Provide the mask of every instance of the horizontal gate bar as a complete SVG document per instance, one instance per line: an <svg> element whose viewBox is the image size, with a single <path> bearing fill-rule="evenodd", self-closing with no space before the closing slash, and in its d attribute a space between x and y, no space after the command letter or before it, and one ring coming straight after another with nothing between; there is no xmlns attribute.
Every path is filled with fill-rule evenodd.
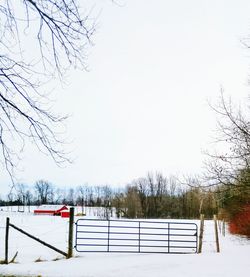
<svg viewBox="0 0 250 277"><path fill-rule="evenodd" d="M140 239L140 241L144 241L147 242L145 241L158 242L174 242L191 243L196 243L196 239L195 241L179 240L161 240L145 239ZM138 239L129 239L123 238L125 239L115 238L110 238L110 241L138 241ZM92 237L86 238L81 238L77 237L77 240L107 240L107 238L96 238Z"/></svg>
<svg viewBox="0 0 250 277"><path fill-rule="evenodd" d="M160 236L167 235L169 234L168 233L164 234L160 233L142 233L141 231L140 235L143 236L143 235L152 236ZM79 233L88 233L103 234L107 234L108 232L96 231L76 231ZM197 235L195 234L172 234L170 233L169 235L172 236L180 236L193 237ZM111 234L115 234L130 235L137 235L140 233L134 233L118 232L109 232Z"/></svg>
<svg viewBox="0 0 250 277"><path fill-rule="evenodd" d="M194 231L197 229L195 228L196 229L186 228L170 228L164 227L166 228L156 227L144 227L142 226L139 228L143 229L147 229L164 230L171 230L188 231ZM83 227L85 228L87 227L98 228L96 227L101 228L108 228L108 226L100 225L78 225L78 227ZM131 229L138 229L138 226L112 226L112 225L109 227L114 228Z"/></svg>
<svg viewBox="0 0 250 277"><path fill-rule="evenodd" d="M143 251L143 249L140 253L147 254L192 254L196 253L195 251L191 252L177 251L173 251L169 252L165 251ZM139 253L137 250L121 250L123 251L117 250L111 250L108 252L113 253L125 253L132 254ZM86 250L85 253L107 253L107 251L103 250Z"/></svg>
<svg viewBox="0 0 250 277"><path fill-rule="evenodd" d="M140 245L141 248L166 248L169 246L167 245L160 246L158 245L159 246L154 245ZM138 249L138 245L130 245L126 244L126 245L121 244L117 245L119 244L113 245L114 244L109 244L109 247L137 247ZM79 246L88 246L101 247L105 247L108 245L106 244L76 244ZM196 247L188 246L171 246L171 248L175 248L188 249L193 249Z"/></svg>
<svg viewBox="0 0 250 277"><path fill-rule="evenodd" d="M112 222L127 223L125 222L134 223L139 223L154 224L152 223L159 224L169 224L167 223L174 225L172 224L183 225L196 225L196 223L190 222L181 222L169 221L163 222L165 221L154 221L136 220L123 220L125 219L119 220L112 219L108 220L104 219L100 219L88 218L90 219L85 218L83 219L79 219L76 221L96 221L103 222L108 221Z"/></svg>

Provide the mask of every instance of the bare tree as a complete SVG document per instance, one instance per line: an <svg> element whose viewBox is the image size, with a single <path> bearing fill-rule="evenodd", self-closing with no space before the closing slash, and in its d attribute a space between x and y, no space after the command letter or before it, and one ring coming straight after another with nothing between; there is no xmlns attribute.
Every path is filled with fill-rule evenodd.
<svg viewBox="0 0 250 277"><path fill-rule="evenodd" d="M85 185L79 186L78 185L77 191L77 195L78 195L77 199L77 203L81 205L82 213L83 214L85 214L85 208L83 208L87 206L88 192L88 186L86 183Z"/></svg>
<svg viewBox="0 0 250 277"><path fill-rule="evenodd" d="M12 206L14 199L14 195L12 189L11 189L9 193L7 195L8 211L9 209L9 205L11 208L11 212L12 210Z"/></svg>
<svg viewBox="0 0 250 277"><path fill-rule="evenodd" d="M50 79L57 77L62 80L63 75L71 66L85 68L86 47L90 42L90 38L94 31L93 20L81 13L77 0L24 0L20 1L4 0L0 4L0 141L1 161L12 178L14 170L21 157L20 153L27 141L31 141L42 151L48 154L59 164L68 160L67 156L62 147L64 140L60 135L62 131L62 122L66 117L53 114L49 94L44 86Z"/></svg>
<svg viewBox="0 0 250 277"><path fill-rule="evenodd" d="M125 198L126 196L124 203L126 208L122 210L123 209L120 209L126 217L131 218L138 218L142 217L142 213L141 204L139 197L138 190L136 186L127 186L125 192Z"/></svg>
<svg viewBox="0 0 250 277"><path fill-rule="evenodd" d="M111 207L112 202L113 192L110 186L106 185L102 187L103 206L104 208L104 216L107 220L108 219L113 216L112 209L112 205Z"/></svg>
<svg viewBox="0 0 250 277"><path fill-rule="evenodd" d="M54 191L54 203L57 204L65 204L64 202L66 197L65 194L65 190L60 188L56 188Z"/></svg>
<svg viewBox="0 0 250 277"><path fill-rule="evenodd" d="M69 188L68 191L67 198L67 202L66 200L67 205L74 206L75 204L75 190L73 188Z"/></svg>
<svg viewBox="0 0 250 277"><path fill-rule="evenodd" d="M33 196L30 190L29 186L26 185L22 183L18 183L15 187L16 194L16 198L18 203L18 211L25 211L25 206L29 206L28 207L30 213L30 206L33 199Z"/></svg>
<svg viewBox="0 0 250 277"><path fill-rule="evenodd" d="M25 197L27 188L26 187L23 183L20 183L16 185L16 196L17 200L19 203L20 204L25 205Z"/></svg>
<svg viewBox="0 0 250 277"><path fill-rule="evenodd" d="M102 187L100 186L95 186L94 188L95 200L97 207L100 207L102 204Z"/></svg>
<svg viewBox="0 0 250 277"><path fill-rule="evenodd" d="M48 204L49 202L53 202L54 192L53 186L47 181L43 180L40 180L36 182L34 188L37 195L37 199L39 204Z"/></svg>
<svg viewBox="0 0 250 277"><path fill-rule="evenodd" d="M216 142L217 146L220 150L213 153L206 153L209 158L206 162L207 173L205 175L205 180L208 186L220 185L224 185L228 187L237 185L239 188L239 183L243 184L250 183L249 174L244 174L250 170L250 122L247 116L243 112L242 108L236 109L234 108L230 99L227 102L222 91L220 101L216 107L212 107L219 117L218 122L218 126Z"/></svg>
<svg viewBox="0 0 250 277"><path fill-rule="evenodd" d="M31 190L27 190L25 194L26 205L28 206L29 211L30 213L30 206L32 202L33 198L33 196L31 192L29 191Z"/></svg>
<svg viewBox="0 0 250 277"><path fill-rule="evenodd" d="M112 201L112 207L116 208L115 209L116 215L119 219L120 218L123 216L127 216L128 218L128 214L127 213L129 208L128 207L127 202L126 204L127 198L128 198L126 194L128 190L128 187L127 187L125 192L123 188L116 189L114 192L113 198ZM132 205L134 204L133 202Z"/></svg>

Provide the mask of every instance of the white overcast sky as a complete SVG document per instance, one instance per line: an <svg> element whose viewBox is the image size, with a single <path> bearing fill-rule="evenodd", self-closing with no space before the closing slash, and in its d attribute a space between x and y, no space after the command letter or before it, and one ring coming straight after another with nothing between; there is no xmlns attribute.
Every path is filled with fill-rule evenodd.
<svg viewBox="0 0 250 277"><path fill-rule="evenodd" d="M58 99L56 110L72 115L67 122L67 135L72 141L70 147L75 162L62 169L57 167L51 160L30 147L23 155L23 160L20 164L21 171L16 174L20 182L32 184L39 179L46 179L58 186L77 186L85 183L94 184L124 185L134 179L143 176L149 171L161 171L164 175L188 173L199 173L202 169L202 149L209 149L216 123L215 116L208 106L207 101L216 102L222 85L226 94L243 101L247 98L250 88L247 84L249 77L250 51L243 47L239 40L250 36L250 0L130 0L118 1L123 5L119 6L108 0L89 0L78 2L88 7L93 6L93 16L98 15L98 30L93 39L95 45L90 50L88 61L89 72L72 70L68 75L67 86L55 88ZM0 193L5 193L10 181L6 173L2 172L0 181L1 187Z"/></svg>

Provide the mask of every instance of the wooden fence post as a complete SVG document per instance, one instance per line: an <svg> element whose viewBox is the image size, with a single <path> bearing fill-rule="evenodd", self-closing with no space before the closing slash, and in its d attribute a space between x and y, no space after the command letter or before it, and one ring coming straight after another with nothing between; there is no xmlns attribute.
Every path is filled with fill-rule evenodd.
<svg viewBox="0 0 250 277"><path fill-rule="evenodd" d="M69 229L68 246L68 253L67 258L71 258L73 255L73 233L74 217L74 208L72 207L71 206L70 211L69 225Z"/></svg>
<svg viewBox="0 0 250 277"><path fill-rule="evenodd" d="M200 227L199 238L198 253L201 253L202 251L203 234L204 232L204 214L201 214L200 217Z"/></svg>
<svg viewBox="0 0 250 277"><path fill-rule="evenodd" d="M214 216L214 220L215 234L216 246L216 250L219 254L220 251L219 242L218 229L217 218L215 214Z"/></svg>
<svg viewBox="0 0 250 277"><path fill-rule="evenodd" d="M8 250L9 234L9 217L7 217L6 220L6 226L5 241L5 263L8 264Z"/></svg>

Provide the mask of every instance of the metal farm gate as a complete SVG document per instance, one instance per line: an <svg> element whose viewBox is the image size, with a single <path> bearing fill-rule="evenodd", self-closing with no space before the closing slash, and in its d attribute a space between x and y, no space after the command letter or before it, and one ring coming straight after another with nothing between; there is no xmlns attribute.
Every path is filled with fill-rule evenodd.
<svg viewBox="0 0 250 277"><path fill-rule="evenodd" d="M76 230L75 249L79 252L111 252L142 253L171 253L175 254L180 253L197 253L197 226L195 223L185 222L177 222L171 221L167 222L161 221L145 221L123 220L111 220L89 219L78 219L76 223Z"/></svg>

